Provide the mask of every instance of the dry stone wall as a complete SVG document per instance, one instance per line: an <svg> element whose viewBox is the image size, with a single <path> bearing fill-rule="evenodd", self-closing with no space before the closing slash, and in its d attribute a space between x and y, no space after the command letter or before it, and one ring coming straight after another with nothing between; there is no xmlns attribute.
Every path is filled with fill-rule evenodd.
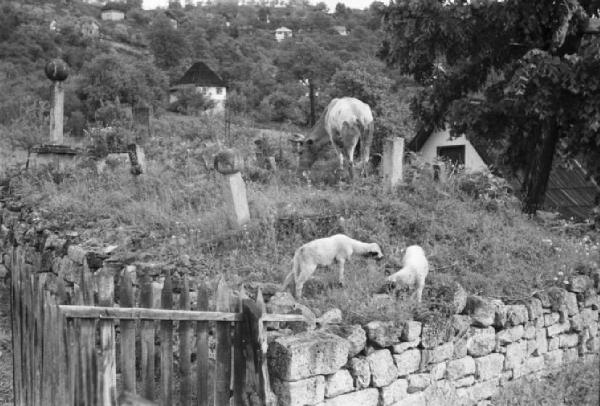
<svg viewBox="0 0 600 406"><path fill-rule="evenodd" d="M270 343L268 352L269 368L274 391L281 406L319 405L324 406L350 405L369 406L468 405L487 404L500 387L515 379L546 374L574 360L597 360L600 346L598 281L585 276L576 276L570 282L569 289L551 288L517 304L506 304L498 300L469 296L463 309L457 309L461 314L453 314L446 323L423 323L408 320L399 326L391 322L373 321L363 326L347 326L331 325L321 329L288 336L277 335Z"/></svg>

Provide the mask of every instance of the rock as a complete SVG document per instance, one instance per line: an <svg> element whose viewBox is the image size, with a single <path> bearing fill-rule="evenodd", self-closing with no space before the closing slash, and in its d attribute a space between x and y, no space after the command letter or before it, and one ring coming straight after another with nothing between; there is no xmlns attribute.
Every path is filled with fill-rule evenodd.
<svg viewBox="0 0 600 406"><path fill-rule="evenodd" d="M464 357L468 355L468 350L467 346L468 340L465 336L464 338L457 339L453 341L454 345L454 352L452 358L455 359L459 359Z"/></svg>
<svg viewBox="0 0 600 406"><path fill-rule="evenodd" d="M463 312L465 307L466 307L468 294L464 288L458 283L454 281L454 286L455 288L452 296L451 305L451 309L455 314L459 314Z"/></svg>
<svg viewBox="0 0 600 406"><path fill-rule="evenodd" d="M535 292L533 296L538 299L541 303L543 308L549 308L550 306L550 299L547 291L543 291L539 292Z"/></svg>
<svg viewBox="0 0 600 406"><path fill-rule="evenodd" d="M434 320L423 323L422 327L421 338L421 344L423 348L430 349L448 341L452 335L452 326L444 321L435 319Z"/></svg>
<svg viewBox="0 0 600 406"><path fill-rule="evenodd" d="M380 387L388 385L398 377L398 369L397 369L391 354L389 350L383 349L374 352L367 357L371 372L373 386Z"/></svg>
<svg viewBox="0 0 600 406"><path fill-rule="evenodd" d="M446 362L443 362L432 365L431 369L430 374L432 380L439 380L443 379L446 373L447 364Z"/></svg>
<svg viewBox="0 0 600 406"><path fill-rule="evenodd" d="M389 385L381 388L381 405L386 406L395 405L399 401L403 399L407 396L408 385L408 381L405 379L398 379L393 382Z"/></svg>
<svg viewBox="0 0 600 406"><path fill-rule="evenodd" d="M583 275L577 275L570 278L569 289L572 292L581 293L592 287L593 283L591 279L587 276Z"/></svg>
<svg viewBox="0 0 600 406"><path fill-rule="evenodd" d="M422 350L421 366L424 367L425 365L442 362L451 359L454 353L454 343L450 342L441 345L432 349L426 349Z"/></svg>
<svg viewBox="0 0 600 406"><path fill-rule="evenodd" d="M579 332L583 331L584 327L583 323L583 319L580 314L574 314L570 319L570 327L572 331Z"/></svg>
<svg viewBox="0 0 600 406"><path fill-rule="evenodd" d="M348 341L332 334L313 331L275 339L268 347L268 361L269 369L273 375L285 380L297 380L320 374L331 374L337 371L347 362L349 347Z"/></svg>
<svg viewBox="0 0 600 406"><path fill-rule="evenodd" d="M554 351L543 354L543 358L546 366L550 368L558 368L562 367L563 359L563 351L559 350Z"/></svg>
<svg viewBox="0 0 600 406"><path fill-rule="evenodd" d="M577 348L568 348L564 350L564 354L563 355L565 364L566 363L570 363L575 362L579 360L579 354Z"/></svg>
<svg viewBox="0 0 600 406"><path fill-rule="evenodd" d="M548 344L547 337L545 329L540 330L536 331L535 342L536 340L536 346L535 355L539 356L547 352L548 350Z"/></svg>
<svg viewBox="0 0 600 406"><path fill-rule="evenodd" d="M543 312L542 303L538 298L530 298L525 304L526 309L527 307L529 321L530 320L535 320L543 316Z"/></svg>
<svg viewBox="0 0 600 406"><path fill-rule="evenodd" d="M287 292L276 292L271 298L267 304L266 302L266 308L268 313L279 314L290 314L295 313L295 308L297 303L291 293Z"/></svg>
<svg viewBox="0 0 600 406"><path fill-rule="evenodd" d="M565 305L566 297L566 290L556 287L552 287L547 290L548 297L550 302L550 308L555 312L560 311L561 307Z"/></svg>
<svg viewBox="0 0 600 406"><path fill-rule="evenodd" d="M280 405L297 406L314 405L324 400L325 390L325 378L320 375L296 381L287 381L274 378L272 387L273 391L277 397Z"/></svg>
<svg viewBox="0 0 600 406"><path fill-rule="evenodd" d="M550 352L558 349L559 347L559 339L558 337L548 338L548 351Z"/></svg>
<svg viewBox="0 0 600 406"><path fill-rule="evenodd" d="M63 248L66 243L66 239L60 238L56 234L52 233L47 238L44 243L44 250L59 250L63 249Z"/></svg>
<svg viewBox="0 0 600 406"><path fill-rule="evenodd" d="M521 341L514 343L510 344L506 347L505 362L505 369L511 369L517 367L522 363L526 356L527 352L527 341Z"/></svg>
<svg viewBox="0 0 600 406"><path fill-rule="evenodd" d="M499 344L502 345L508 344L519 340L523 337L524 333L524 328L522 325L518 325L514 327L499 331L496 335L496 338Z"/></svg>
<svg viewBox="0 0 600 406"><path fill-rule="evenodd" d="M524 327L523 338L528 340L533 339L535 338L536 330L535 326L534 326L533 322L527 322Z"/></svg>
<svg viewBox="0 0 600 406"><path fill-rule="evenodd" d="M348 357L351 358L355 356L361 352L365 347L367 339L366 337L366 333L360 325L329 325L322 330L322 331L337 335L338 336L347 340L350 344Z"/></svg>
<svg viewBox="0 0 600 406"><path fill-rule="evenodd" d="M594 323L598 322L599 314L597 313L599 312L586 308L581 311L581 316L583 323L584 327L589 327L593 325Z"/></svg>
<svg viewBox="0 0 600 406"><path fill-rule="evenodd" d="M507 323L511 326L516 326L525 323L528 319L528 313L527 308L523 305L507 305Z"/></svg>
<svg viewBox="0 0 600 406"><path fill-rule="evenodd" d="M78 245L69 245L67 252L69 259L70 259L77 264L82 265L87 253L87 251L82 247Z"/></svg>
<svg viewBox="0 0 600 406"><path fill-rule="evenodd" d="M475 359L476 370L476 374L477 378L484 381L500 377L502 371L504 366L504 362L505 358L503 354L493 353L486 356Z"/></svg>
<svg viewBox="0 0 600 406"><path fill-rule="evenodd" d="M555 324L559 322L560 318L560 317L559 313L555 312L551 313L549 313L544 315L544 326L548 327Z"/></svg>
<svg viewBox="0 0 600 406"><path fill-rule="evenodd" d="M429 386L431 385L431 378L430 374L415 374L408 377L408 387L407 392L412 393L425 390Z"/></svg>
<svg viewBox="0 0 600 406"><path fill-rule="evenodd" d="M346 393L353 391L353 379L351 375L348 370L342 369L335 373L326 377L325 393L325 397L328 398L334 397Z"/></svg>
<svg viewBox="0 0 600 406"><path fill-rule="evenodd" d="M469 337L467 339L467 351L469 355L476 357L484 356L492 352L496 344L496 340L495 331L493 327L483 328L484 329L476 328L471 328Z"/></svg>
<svg viewBox="0 0 600 406"><path fill-rule="evenodd" d="M542 370L544 367L544 359L543 355L538 357L532 357L525 360L523 366L525 374L528 374Z"/></svg>
<svg viewBox="0 0 600 406"><path fill-rule="evenodd" d="M334 324L341 323L342 321L342 313L340 309L336 308L329 310L326 312L320 317L316 319L316 323L321 326L324 326L330 324Z"/></svg>
<svg viewBox="0 0 600 406"><path fill-rule="evenodd" d="M457 395L462 399L466 398L475 401L477 401L492 397L496 393L498 389L498 380L491 380L485 382L477 383L470 387L457 389Z"/></svg>
<svg viewBox="0 0 600 406"><path fill-rule="evenodd" d="M404 323L401 336L401 340L408 342L412 342L420 340L422 328L422 323L417 321L409 320Z"/></svg>
<svg viewBox="0 0 600 406"><path fill-rule="evenodd" d="M402 329L395 326L393 321L384 322L382 321L373 321L368 323L365 327L367 334L368 341L373 343L382 348L389 347L400 342L400 337L402 333Z"/></svg>
<svg viewBox="0 0 600 406"><path fill-rule="evenodd" d="M493 326L499 329L504 329L507 324L507 306L502 301L498 300L492 300L493 305L495 306L495 310Z"/></svg>
<svg viewBox="0 0 600 406"><path fill-rule="evenodd" d="M579 311L576 294L571 292L567 292L565 296L565 303L567 311L569 316L572 316L579 313Z"/></svg>
<svg viewBox="0 0 600 406"><path fill-rule="evenodd" d="M378 406L379 400L379 391L375 388L371 388L342 395L334 398L328 399L321 405L326 406L347 406L351 405L370 406Z"/></svg>
<svg viewBox="0 0 600 406"><path fill-rule="evenodd" d="M450 323L452 330L452 335L456 337L462 337L467 333L472 322L470 316L466 315L452 315L451 318Z"/></svg>
<svg viewBox="0 0 600 406"><path fill-rule="evenodd" d="M406 351L401 354L395 355L393 357L396 364L399 376L405 376L409 374L418 370L420 366L421 360L421 351L417 349L412 349Z"/></svg>
<svg viewBox="0 0 600 406"><path fill-rule="evenodd" d="M446 375L447 379L452 380L456 380L464 376L474 374L475 372L475 362L473 358L469 356L463 358L450 361L447 362L446 371Z"/></svg>
<svg viewBox="0 0 600 406"><path fill-rule="evenodd" d="M371 381L371 373L369 363L367 359L363 357L357 357L355 358L351 358L349 362L349 369L350 373L354 380L354 386L358 389L365 388L369 386Z"/></svg>
<svg viewBox="0 0 600 406"><path fill-rule="evenodd" d="M420 344L420 340L416 341L406 342L402 342L398 344L393 345L392 348L393 353L398 354L400 354L411 348L415 348Z"/></svg>
<svg viewBox="0 0 600 406"><path fill-rule="evenodd" d="M570 324L568 321L564 323L554 324L548 327L547 328L547 335L548 337L552 337L567 331L570 329Z"/></svg>
<svg viewBox="0 0 600 406"><path fill-rule="evenodd" d="M429 402L427 401L425 392L418 392L409 394L403 399L396 403L392 406L428 406Z"/></svg>
<svg viewBox="0 0 600 406"><path fill-rule="evenodd" d="M486 327L491 326L494 322L496 308L490 300L477 296L469 296L464 310L464 313L472 317L472 325L479 327Z"/></svg>
<svg viewBox="0 0 600 406"><path fill-rule="evenodd" d="M304 316L307 322L293 322L285 323L279 322L269 323L267 327L279 328L280 325L283 328L289 327L296 332L305 331L306 329L313 330L316 325L316 315L306 306L296 302L292 295L288 292L278 292L274 294L266 305L267 313L280 314L300 314Z"/></svg>
<svg viewBox="0 0 600 406"><path fill-rule="evenodd" d="M562 334L558 336L559 340L559 348L567 348L576 347L579 341L579 337L578 334Z"/></svg>
<svg viewBox="0 0 600 406"><path fill-rule="evenodd" d="M467 387L473 385L475 381L475 377L472 375L470 375L463 378L459 379L454 382L456 388Z"/></svg>

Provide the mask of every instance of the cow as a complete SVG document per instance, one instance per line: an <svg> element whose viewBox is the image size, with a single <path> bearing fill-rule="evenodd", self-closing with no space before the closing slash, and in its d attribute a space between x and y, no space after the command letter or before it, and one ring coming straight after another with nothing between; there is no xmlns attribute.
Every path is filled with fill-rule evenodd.
<svg viewBox="0 0 600 406"><path fill-rule="evenodd" d="M357 145L360 140L360 162L363 174L369 159L370 149L373 138L373 116L369 106L356 98L348 97L334 98L329 104L312 129L309 135L305 137L300 134L294 134L292 141L301 143L299 165L299 169L303 171L311 168L317 159L323 158L327 151L327 147L330 143L339 155L340 163L340 169L344 170L344 161L347 166L350 179L354 178L354 152Z"/></svg>

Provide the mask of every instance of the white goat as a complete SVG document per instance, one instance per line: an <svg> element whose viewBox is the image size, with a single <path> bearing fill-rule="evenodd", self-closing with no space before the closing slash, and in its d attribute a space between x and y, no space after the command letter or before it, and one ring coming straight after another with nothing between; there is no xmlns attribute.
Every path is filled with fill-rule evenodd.
<svg viewBox="0 0 600 406"><path fill-rule="evenodd" d="M410 288L416 288L415 293L418 302L421 302L422 294L425 284L425 280L429 271L429 265L423 249L419 245L414 245L408 247L403 258L403 268L399 271L391 275L387 279L389 282L398 283L408 286Z"/></svg>
<svg viewBox="0 0 600 406"><path fill-rule="evenodd" d="M295 251L293 259L293 268L291 273L287 275L283 285L283 291L292 283L296 299L301 296L304 283L313 275L318 265L330 266L336 261L338 265L338 274L340 284L344 285L344 263L355 253L367 257L372 257L380 260L383 256L381 249L377 243L365 243L351 238L343 234L337 234L330 237L318 239L314 240L303 245Z"/></svg>

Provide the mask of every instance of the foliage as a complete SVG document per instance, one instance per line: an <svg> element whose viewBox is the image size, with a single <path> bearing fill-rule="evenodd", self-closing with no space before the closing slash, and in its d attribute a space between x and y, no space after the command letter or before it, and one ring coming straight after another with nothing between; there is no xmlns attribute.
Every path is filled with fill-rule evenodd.
<svg viewBox="0 0 600 406"><path fill-rule="evenodd" d="M188 54L189 47L182 32L174 28L167 17L161 14L156 17L153 21L149 31L148 36L150 47L156 59L157 66L164 69L173 68L180 64L182 58Z"/></svg>
<svg viewBox="0 0 600 406"><path fill-rule="evenodd" d="M214 107L214 102L192 87L193 88L185 88L177 91L175 95L177 99L175 102L171 103L168 109L170 111L186 114L196 114Z"/></svg>
<svg viewBox="0 0 600 406"><path fill-rule="evenodd" d="M504 1L452 2L401 0L387 8L385 16L386 41L381 52L388 61L426 86L415 100L412 108L417 122L417 132L426 134L447 124L451 127L452 134L464 134L494 152L497 166L514 173L521 171L524 175L525 210L532 212L541 205L554 153L583 157L593 174L600 174L598 150L595 146L599 143L600 90L596 73L600 63L596 57L600 44L598 37L584 37L589 15L598 11L598 2L541 0L533 2L514 0Z"/></svg>
<svg viewBox="0 0 600 406"><path fill-rule="evenodd" d="M32 148L43 143L48 138L49 130L49 122L48 113L50 108L48 104L44 102L36 102L32 101L27 104L20 104L18 116L4 125L0 125L0 140L8 141L10 145L13 149L23 149L29 153Z"/></svg>

